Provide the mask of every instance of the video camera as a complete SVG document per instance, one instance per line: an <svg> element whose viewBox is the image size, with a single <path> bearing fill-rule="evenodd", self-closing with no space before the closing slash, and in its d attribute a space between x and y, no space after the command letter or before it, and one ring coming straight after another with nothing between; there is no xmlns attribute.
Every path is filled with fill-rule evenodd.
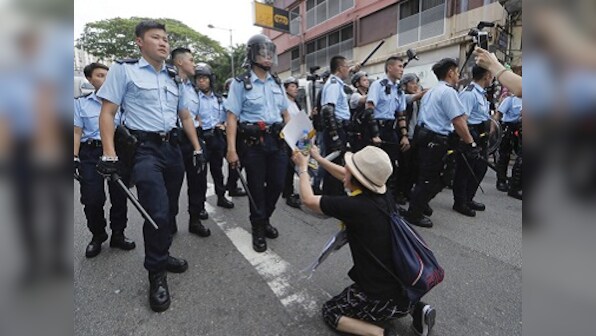
<svg viewBox="0 0 596 336"><path fill-rule="evenodd" d="M473 42L480 47L488 51L488 43L492 36L487 32L483 31L484 28L489 27L494 27L496 23L485 21L480 21L477 26L478 27L473 28L468 32L468 36L473 36Z"/></svg>
<svg viewBox="0 0 596 336"><path fill-rule="evenodd" d="M307 75L307 80L310 81L315 81L321 78L320 77L317 73L316 75L316 71L320 69L320 66L313 66L309 68L310 72L308 76Z"/></svg>

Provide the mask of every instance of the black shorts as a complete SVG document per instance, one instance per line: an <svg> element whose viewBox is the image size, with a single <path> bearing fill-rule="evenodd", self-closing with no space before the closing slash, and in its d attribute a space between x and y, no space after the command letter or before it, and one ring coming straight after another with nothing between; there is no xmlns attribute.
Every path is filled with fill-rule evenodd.
<svg viewBox="0 0 596 336"><path fill-rule="evenodd" d="M392 299L376 299L370 298L355 284L346 288L338 295L334 297L323 305L322 310L323 317L326 323L335 329L341 316L344 316L364 321L373 322L382 322L388 320L405 316L413 309L414 304Z"/></svg>

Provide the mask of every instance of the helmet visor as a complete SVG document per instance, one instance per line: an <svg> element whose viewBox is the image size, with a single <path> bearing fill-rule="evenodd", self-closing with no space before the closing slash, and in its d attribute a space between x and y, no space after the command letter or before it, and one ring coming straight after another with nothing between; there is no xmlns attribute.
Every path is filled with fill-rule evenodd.
<svg viewBox="0 0 596 336"><path fill-rule="evenodd" d="M253 54L251 58L252 61L259 64L273 66L277 65L277 59L276 48L275 44L271 43L260 43L253 46Z"/></svg>

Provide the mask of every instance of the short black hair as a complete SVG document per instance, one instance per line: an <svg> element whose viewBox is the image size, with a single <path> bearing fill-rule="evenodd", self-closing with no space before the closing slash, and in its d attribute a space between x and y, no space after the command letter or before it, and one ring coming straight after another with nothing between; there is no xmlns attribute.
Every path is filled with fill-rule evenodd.
<svg viewBox="0 0 596 336"><path fill-rule="evenodd" d="M474 65L472 69L472 74L473 80L480 80L490 71L477 65Z"/></svg>
<svg viewBox="0 0 596 336"><path fill-rule="evenodd" d="M340 66L346 59L345 57L340 55L335 55L337 56L333 56L330 61L330 73L336 73Z"/></svg>
<svg viewBox="0 0 596 336"><path fill-rule="evenodd" d="M388 66L391 65L397 61L403 63L403 59L400 57L394 56L392 56L386 59L384 69L385 67L385 74L388 70Z"/></svg>
<svg viewBox="0 0 596 336"><path fill-rule="evenodd" d="M102 69L109 70L108 66L105 65L100 63L92 63L86 66L85 66L83 71L86 78L91 78L95 69Z"/></svg>
<svg viewBox="0 0 596 336"><path fill-rule="evenodd" d="M135 28L135 36L138 37L143 37L145 33L149 30L154 29L160 29L164 31L166 31L166 29L165 24L163 24L153 20L145 20L138 23Z"/></svg>
<svg viewBox="0 0 596 336"><path fill-rule="evenodd" d="M178 55L186 54L187 53L191 53L191 52L188 48L180 47L179 48L175 48L175 49L171 51L171 58L172 62L175 60Z"/></svg>
<svg viewBox="0 0 596 336"><path fill-rule="evenodd" d="M446 78L448 72L453 68L457 68L459 66L458 65L455 59L451 58L443 58L432 67L432 70L436 76L438 80L442 80Z"/></svg>

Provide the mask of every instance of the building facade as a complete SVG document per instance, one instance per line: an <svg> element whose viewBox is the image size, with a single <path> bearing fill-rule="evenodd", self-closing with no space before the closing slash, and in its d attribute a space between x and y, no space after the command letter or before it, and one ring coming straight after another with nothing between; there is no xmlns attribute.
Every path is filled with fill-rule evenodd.
<svg viewBox="0 0 596 336"><path fill-rule="evenodd" d="M286 9L290 12L291 35L264 28L264 33L272 39L278 48L278 65L276 70L283 79L291 75L300 78L305 77L312 67L319 66L321 71L327 68L330 58L335 55L342 55L354 62L361 62L375 47L381 40L385 40L384 44L369 60L363 70L369 74L369 78L376 79L384 74L383 64L385 59L393 55L405 57L407 49L415 49L420 60L411 61L405 72L412 72L420 76L423 87L432 87L437 81L431 70L432 65L442 58L447 57L458 58L462 65L473 39L467 33L481 21L494 22L496 27L483 29L491 34L491 49L496 52L498 57L505 61L521 62L520 56L516 59L510 56L511 42L511 30L506 29L510 16L498 0L298 0L276 0L273 6Z"/></svg>

